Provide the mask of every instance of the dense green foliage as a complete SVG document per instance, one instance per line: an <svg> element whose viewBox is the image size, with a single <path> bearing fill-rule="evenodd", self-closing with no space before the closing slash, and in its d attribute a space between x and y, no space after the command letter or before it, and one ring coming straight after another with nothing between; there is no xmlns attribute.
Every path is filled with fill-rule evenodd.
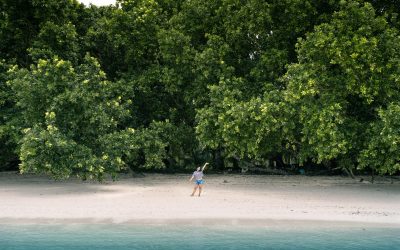
<svg viewBox="0 0 400 250"><path fill-rule="evenodd" d="M396 1L338 0L323 1L305 0L172 0L119 0L116 6L99 7L93 6L86 7L75 0L3 0L0 4L0 131L0 170L19 167L21 172L45 173L57 178L79 177L102 179L106 173L114 176L125 169L164 169L170 171L182 171L208 160L217 171L238 168L244 164L265 167L273 166L294 170L300 165L343 169L347 171L375 171L382 174L393 174L400 170L400 35L399 6Z"/></svg>
<svg viewBox="0 0 400 250"><path fill-rule="evenodd" d="M336 159L339 163L348 168L352 168L359 163L363 166L368 166L376 168L382 172L387 172L389 168L381 168L380 164L372 165L364 163L377 156L372 154L366 155L365 148L376 143L370 138L378 135L368 128L381 122L383 116L378 114L379 109L388 107L390 103L400 100L398 90L400 67L400 38L397 30L389 26L384 17L376 16L373 7L367 4L351 3L343 6L339 12L334 13L331 21L315 27L314 31L298 42L298 63L290 65L285 76L287 83L287 102L297 108L296 113L301 131L299 155L301 159L311 158L318 162L327 161ZM360 158L360 151L364 151L364 157Z"/></svg>

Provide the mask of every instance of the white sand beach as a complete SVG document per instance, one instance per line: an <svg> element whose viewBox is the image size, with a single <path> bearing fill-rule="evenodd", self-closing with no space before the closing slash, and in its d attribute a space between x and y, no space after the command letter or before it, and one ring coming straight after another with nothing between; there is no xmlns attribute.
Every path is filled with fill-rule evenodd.
<svg viewBox="0 0 400 250"><path fill-rule="evenodd" d="M316 222L376 223L400 227L400 182L397 178L392 184L388 178L378 178L374 184L361 182L345 177L270 176L230 175L206 175L206 184L202 197L190 197L193 185L189 180L190 175L173 175L147 174L142 178L129 178L122 175L118 181L107 181L101 184L94 182L83 182L79 180L55 181L48 178L12 173L0 173L0 223L136 223L140 222L214 224L230 222L234 224L239 223L261 224L284 220L293 222Z"/></svg>

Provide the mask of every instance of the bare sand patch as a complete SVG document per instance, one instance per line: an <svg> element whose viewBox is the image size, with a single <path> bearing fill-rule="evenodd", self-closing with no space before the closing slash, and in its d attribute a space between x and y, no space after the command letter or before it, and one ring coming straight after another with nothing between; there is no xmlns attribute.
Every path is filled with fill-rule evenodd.
<svg viewBox="0 0 400 250"><path fill-rule="evenodd" d="M123 176L116 182L108 181L104 183L84 182L78 180L56 181L43 177L10 173L0 173L0 223L151 223L232 224L272 224L277 221L297 222L354 223L368 223L400 226L400 183L397 179L393 184L386 178L378 178L375 184L364 183L344 177L271 176L233 175L207 175L204 192L201 197L190 197L193 185L188 180L191 175L171 175L149 174L142 178L130 178Z"/></svg>

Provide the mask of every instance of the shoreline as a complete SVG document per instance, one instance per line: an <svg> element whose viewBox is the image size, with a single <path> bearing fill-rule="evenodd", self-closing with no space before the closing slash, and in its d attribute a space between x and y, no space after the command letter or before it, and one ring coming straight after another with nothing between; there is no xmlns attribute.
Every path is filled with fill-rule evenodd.
<svg viewBox="0 0 400 250"><path fill-rule="evenodd" d="M41 218L26 219L28 218L0 218L0 225L73 225L99 225L122 226L174 226L209 227L244 227L285 228L293 229L310 228L328 228L332 229L343 228L349 229L350 228L391 228L400 229L400 223L386 223L372 222L350 221L309 220L285 219L255 219L233 218L222 218L180 219L139 219L116 222L111 218L100 219L92 218L65 218L61 219Z"/></svg>
<svg viewBox="0 0 400 250"><path fill-rule="evenodd" d="M188 181L190 175L174 175L148 174L144 177L134 178L123 176L116 182L107 181L103 183L91 182L84 182L74 179L63 181L54 181L47 177L6 173L0 173L0 224L115 224L138 225L191 225L205 226L209 225L242 226L270 226L278 225L287 227L316 225L324 227L340 226L353 227L389 227L400 228L400 181L396 181L392 184L385 178L377 179L375 184L364 183L345 177L332 177L236 175L205 175L206 185L202 197L189 197L194 185Z"/></svg>

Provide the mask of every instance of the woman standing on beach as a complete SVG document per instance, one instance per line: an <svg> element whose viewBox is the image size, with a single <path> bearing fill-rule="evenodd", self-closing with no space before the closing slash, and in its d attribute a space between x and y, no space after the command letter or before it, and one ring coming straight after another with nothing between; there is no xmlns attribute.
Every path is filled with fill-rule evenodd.
<svg viewBox="0 0 400 250"><path fill-rule="evenodd" d="M203 172L206 167L208 164L209 163L205 163L203 167L198 167L196 171L194 171L192 176L189 181L192 181L194 177L195 179L195 186L193 191L191 195L192 197L196 193L197 189L199 189L199 193L198 196L200 197L202 189L204 182L204 180L202 179L204 175Z"/></svg>

